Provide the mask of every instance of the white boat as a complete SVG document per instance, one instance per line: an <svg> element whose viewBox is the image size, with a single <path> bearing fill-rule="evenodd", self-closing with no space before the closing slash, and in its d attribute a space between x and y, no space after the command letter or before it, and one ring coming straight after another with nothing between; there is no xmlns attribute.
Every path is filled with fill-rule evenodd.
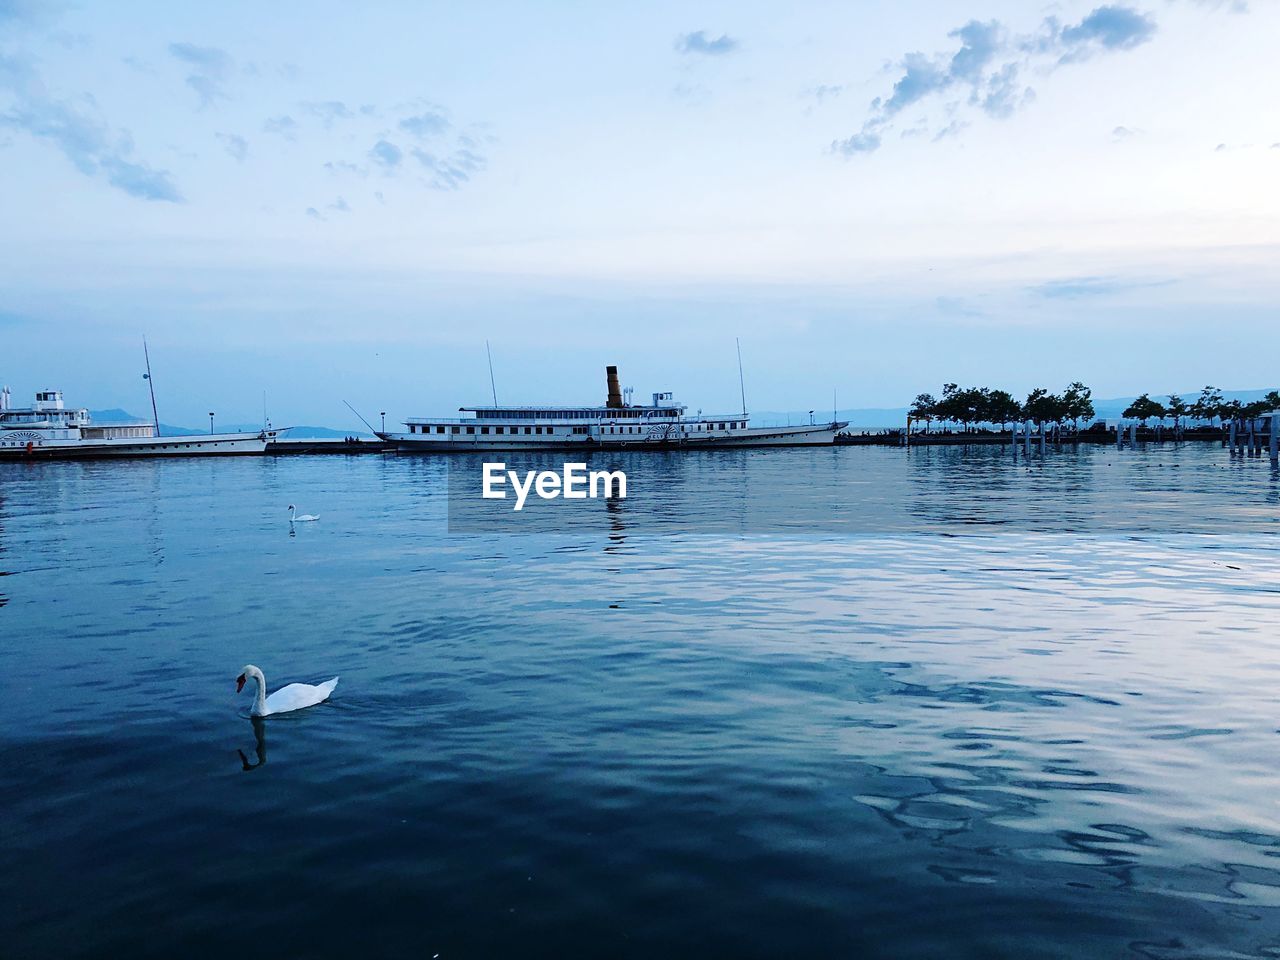
<svg viewBox="0 0 1280 960"><path fill-rule="evenodd" d="M166 436L160 436L155 423L142 421L111 423L94 423L88 409L66 409L61 390L47 390L36 393L34 407L12 408L9 387L0 390L0 459L51 459L108 457L208 456L262 454L278 431Z"/></svg>
<svg viewBox="0 0 1280 960"><path fill-rule="evenodd" d="M465 452L519 450L657 450L744 447L829 446L846 422L789 426L753 427L748 413L686 416L686 406L674 401L671 392L653 393L650 405L630 403L631 390L621 391L616 366L606 367L608 394L605 404L598 406L484 406L459 408L459 412L473 414L466 418L410 418L404 421L406 432L377 432L378 437L404 451Z"/></svg>

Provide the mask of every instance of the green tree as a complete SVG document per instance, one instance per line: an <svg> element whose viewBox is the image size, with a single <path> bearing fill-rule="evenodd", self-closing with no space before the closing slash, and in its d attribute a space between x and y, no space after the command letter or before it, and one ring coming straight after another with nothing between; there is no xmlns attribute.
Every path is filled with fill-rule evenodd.
<svg viewBox="0 0 1280 960"><path fill-rule="evenodd" d="M1147 420L1153 417L1162 418L1166 415L1165 407L1157 401L1152 400L1149 395L1144 393L1122 412L1124 417L1138 419L1145 429Z"/></svg>
<svg viewBox="0 0 1280 960"><path fill-rule="evenodd" d="M1280 410L1280 391L1272 390L1267 393L1263 399L1267 406L1267 410Z"/></svg>
<svg viewBox="0 0 1280 960"><path fill-rule="evenodd" d="M1066 418L1072 420L1073 424L1078 431L1080 419L1092 419L1095 415L1095 409L1091 400L1091 389L1079 381L1069 384L1062 398L1066 407Z"/></svg>
<svg viewBox="0 0 1280 960"><path fill-rule="evenodd" d="M1214 419L1222 416L1224 403L1222 393L1218 388L1211 386L1205 386L1197 400L1191 405L1190 412L1195 419L1212 423Z"/></svg>
<svg viewBox="0 0 1280 960"><path fill-rule="evenodd" d="M1002 432L1008 422L1018 420L1022 413L1021 404L1007 391L997 389L985 392L985 407L983 415L983 419L987 422L999 424Z"/></svg>
<svg viewBox="0 0 1280 960"><path fill-rule="evenodd" d="M1165 406L1167 413L1174 421L1174 425L1175 431L1180 431L1182 418L1186 416L1190 408L1186 402L1177 394L1168 396L1168 402Z"/></svg>
<svg viewBox="0 0 1280 960"><path fill-rule="evenodd" d="M1066 421L1071 418L1072 405L1065 395L1052 395L1050 408L1051 412L1051 421L1060 426Z"/></svg>
<svg viewBox="0 0 1280 960"><path fill-rule="evenodd" d="M938 419L944 422L953 422L958 423L962 414L960 398L960 391L957 384L953 383L944 384L942 397L936 403L936 414Z"/></svg>
<svg viewBox="0 0 1280 960"><path fill-rule="evenodd" d="M908 413L910 419L925 422L927 432L928 426L936 416L937 402L933 395L925 392L917 395Z"/></svg>
<svg viewBox="0 0 1280 960"><path fill-rule="evenodd" d="M986 403L986 389L968 388L959 391L957 396L958 412L961 420L965 427L966 433L972 424L982 421Z"/></svg>
<svg viewBox="0 0 1280 960"><path fill-rule="evenodd" d="M1023 415L1034 422L1042 429L1045 423L1055 422L1055 417L1060 416L1060 398L1056 397L1043 388L1037 388L1031 391L1022 406Z"/></svg>

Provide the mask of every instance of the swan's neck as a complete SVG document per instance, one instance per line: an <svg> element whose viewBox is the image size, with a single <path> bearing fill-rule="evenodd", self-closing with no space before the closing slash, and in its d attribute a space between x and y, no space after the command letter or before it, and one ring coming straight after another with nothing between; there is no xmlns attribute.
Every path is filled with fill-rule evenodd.
<svg viewBox="0 0 1280 960"><path fill-rule="evenodd" d="M266 686L264 676L259 672L252 675L256 686L256 692L251 714L255 716L263 716L266 712Z"/></svg>
<svg viewBox="0 0 1280 960"><path fill-rule="evenodd" d="M292 505L289 509L290 517L291 520L294 519L295 513L295 509Z"/></svg>

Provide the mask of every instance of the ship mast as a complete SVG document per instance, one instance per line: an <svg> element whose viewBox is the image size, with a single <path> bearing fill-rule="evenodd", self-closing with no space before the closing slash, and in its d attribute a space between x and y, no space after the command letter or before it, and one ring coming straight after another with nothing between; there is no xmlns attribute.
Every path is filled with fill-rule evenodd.
<svg viewBox="0 0 1280 960"><path fill-rule="evenodd" d="M488 340L486 338L486 352L488 359L488 363L491 382L491 389L494 407L497 408L496 389L496 384L494 377L491 352Z"/></svg>
<svg viewBox="0 0 1280 960"><path fill-rule="evenodd" d="M153 422L155 430L155 434L158 438L161 434L154 391L154 387L149 360L149 355L145 335L144 338L144 356L146 363L146 372L143 377L148 381L150 393L151 403L153 410Z"/></svg>
<svg viewBox="0 0 1280 960"><path fill-rule="evenodd" d="M742 404L742 416L747 417L747 408L745 400L745 391L740 344L740 339L735 337L735 342L737 349L737 354L739 370L740 389Z"/></svg>

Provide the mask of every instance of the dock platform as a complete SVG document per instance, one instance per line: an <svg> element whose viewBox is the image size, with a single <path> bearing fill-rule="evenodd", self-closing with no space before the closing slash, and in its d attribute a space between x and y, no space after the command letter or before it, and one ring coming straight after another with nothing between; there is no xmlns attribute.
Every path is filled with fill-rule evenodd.
<svg viewBox="0 0 1280 960"><path fill-rule="evenodd" d="M284 437L268 443L265 451L266 455L354 455L389 452L395 449L392 445L376 439L358 439L350 441L340 437L310 438L292 438Z"/></svg>

